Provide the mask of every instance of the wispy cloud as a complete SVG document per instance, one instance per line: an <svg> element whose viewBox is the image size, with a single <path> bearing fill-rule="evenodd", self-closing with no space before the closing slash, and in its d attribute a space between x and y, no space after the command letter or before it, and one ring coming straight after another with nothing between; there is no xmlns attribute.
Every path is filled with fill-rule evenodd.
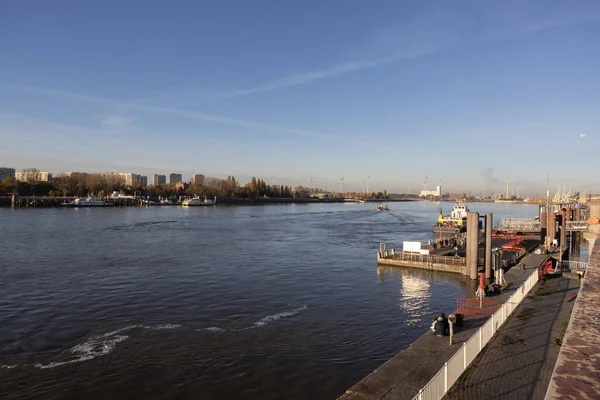
<svg viewBox="0 0 600 400"><path fill-rule="evenodd" d="M264 92L306 84L314 81L337 77L353 72L385 65L404 59L408 59L427 54L427 52L422 52L406 55L395 55L369 60L359 60L341 63L332 65L323 69L296 74L271 81L261 85L245 89L236 90L229 93L225 93L219 97L220 99L238 97L256 93Z"/></svg>
<svg viewBox="0 0 600 400"><path fill-rule="evenodd" d="M304 137L309 136L317 138L340 138L335 136L321 133L274 124L237 119L224 116L212 115L202 113L159 106L149 105L141 103L116 101L115 100L67 91L33 86L17 85L0 82L0 87L3 87L27 92L86 101L102 105L116 109L127 110L134 110L147 113L164 114L202 121L270 131L283 134L290 134Z"/></svg>
<svg viewBox="0 0 600 400"><path fill-rule="evenodd" d="M600 15L596 14L554 17L537 21L522 23L515 26L505 21L489 31L470 36L465 33L466 29L455 25L455 20L447 30L440 29L440 24L448 26L448 21L442 21L439 14L414 21L408 26L402 26L379 30L374 35L374 39L363 49L363 53L386 53L375 57L364 56L353 60L333 64L323 68L294 74L251 87L225 92L204 102L222 100L293 87L331 78L335 78L355 72L384 66L404 60L409 60L434 54L458 46L504 40L515 37L523 36L558 27L591 22L599 20Z"/></svg>

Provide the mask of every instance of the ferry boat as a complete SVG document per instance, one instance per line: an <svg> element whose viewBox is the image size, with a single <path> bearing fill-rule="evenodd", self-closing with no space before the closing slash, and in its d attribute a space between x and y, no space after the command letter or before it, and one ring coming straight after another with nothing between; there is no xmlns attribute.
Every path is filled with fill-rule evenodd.
<svg viewBox="0 0 600 400"><path fill-rule="evenodd" d="M377 211L385 211L389 210L389 209L386 203L384 203L380 204L377 208Z"/></svg>
<svg viewBox="0 0 600 400"><path fill-rule="evenodd" d="M205 197L202 200L200 197L196 196L193 198L184 200L181 205L186 207L191 206L209 206L216 205L217 202L216 195L213 200L210 200Z"/></svg>
<svg viewBox="0 0 600 400"><path fill-rule="evenodd" d="M85 199L77 198L70 202L61 204L64 206L71 207L93 207L112 206L113 204L105 201L97 199L93 197L89 197Z"/></svg>
<svg viewBox="0 0 600 400"><path fill-rule="evenodd" d="M467 231L466 230L467 222L467 215L469 210L464 200L460 200L455 203L449 216L443 216L441 209L436 223L433 228L433 232L437 234L455 234Z"/></svg>

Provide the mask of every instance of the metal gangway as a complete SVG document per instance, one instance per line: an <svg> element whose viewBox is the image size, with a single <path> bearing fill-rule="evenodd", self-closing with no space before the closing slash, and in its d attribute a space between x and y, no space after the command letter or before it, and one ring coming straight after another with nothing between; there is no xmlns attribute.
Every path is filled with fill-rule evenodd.
<svg viewBox="0 0 600 400"><path fill-rule="evenodd" d="M586 231L589 229L589 225L587 221L566 221L565 229L567 232L571 232Z"/></svg>
<svg viewBox="0 0 600 400"><path fill-rule="evenodd" d="M577 271L586 270L587 268L588 262L582 261L562 260L564 261L560 261L560 269L564 271Z"/></svg>
<svg viewBox="0 0 600 400"><path fill-rule="evenodd" d="M519 232L536 233L541 232L541 226L540 222L538 218L502 218L501 223L499 230L509 232Z"/></svg>

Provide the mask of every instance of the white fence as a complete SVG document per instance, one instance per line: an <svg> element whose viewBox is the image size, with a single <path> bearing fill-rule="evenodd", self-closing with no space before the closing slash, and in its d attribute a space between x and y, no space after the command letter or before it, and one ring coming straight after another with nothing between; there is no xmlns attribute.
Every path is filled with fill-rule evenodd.
<svg viewBox="0 0 600 400"><path fill-rule="evenodd" d="M478 329L476 333L464 343L460 350L458 350L444 366L419 392L412 400L438 400L442 398L481 351L531 289L538 282L538 269L535 269L527 279L516 291L490 318L483 326Z"/></svg>

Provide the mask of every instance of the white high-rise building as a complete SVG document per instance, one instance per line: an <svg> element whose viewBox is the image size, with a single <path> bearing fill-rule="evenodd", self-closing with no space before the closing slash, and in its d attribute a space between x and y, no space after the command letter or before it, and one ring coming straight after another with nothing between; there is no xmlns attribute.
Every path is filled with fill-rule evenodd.
<svg viewBox="0 0 600 400"><path fill-rule="evenodd" d="M16 172L15 177L17 181L26 182L32 181L37 182L49 182L52 178L52 173L48 172L38 171L24 171L20 172Z"/></svg>

